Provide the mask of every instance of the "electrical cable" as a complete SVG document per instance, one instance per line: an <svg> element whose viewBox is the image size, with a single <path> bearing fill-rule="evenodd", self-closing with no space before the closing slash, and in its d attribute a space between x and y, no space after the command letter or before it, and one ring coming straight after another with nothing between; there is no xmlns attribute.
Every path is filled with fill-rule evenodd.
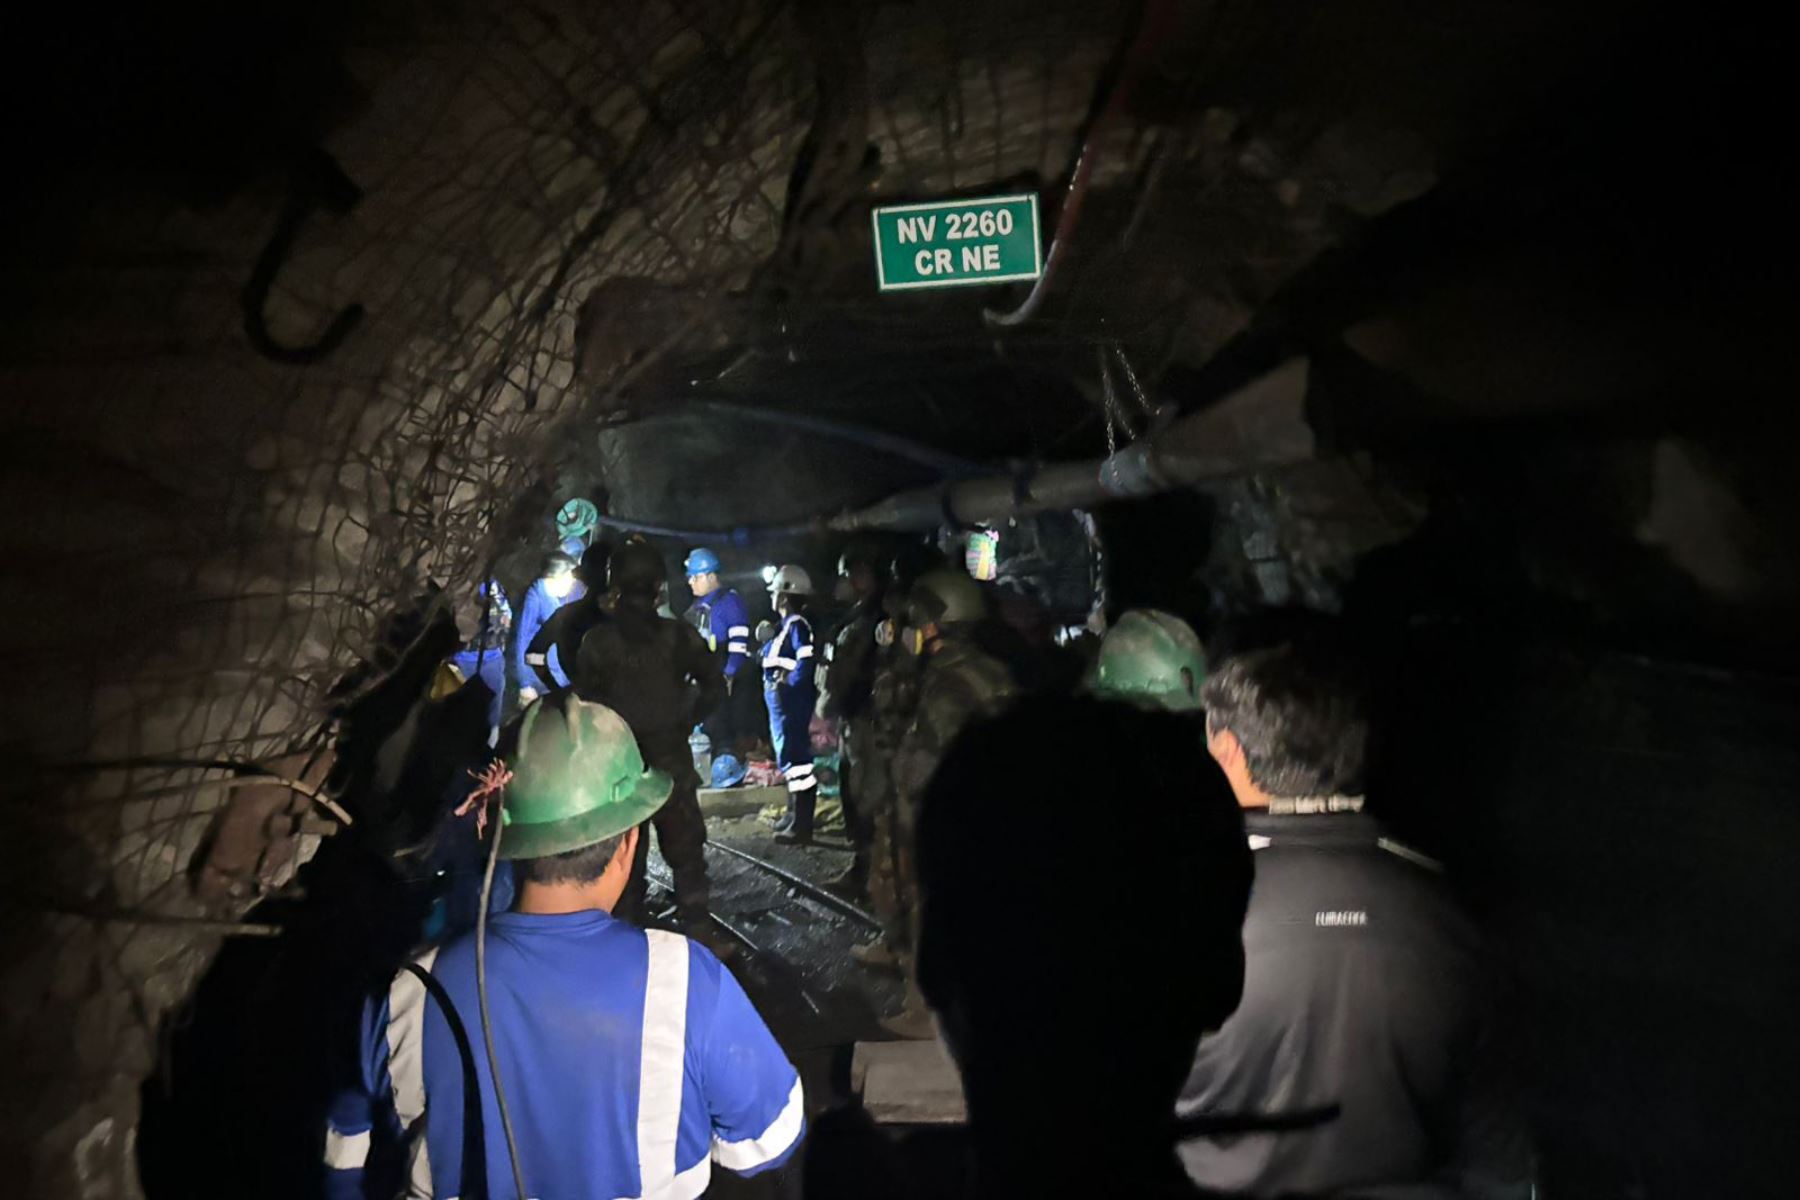
<svg viewBox="0 0 1800 1200"><path fill-rule="evenodd" d="M500 1072L490 1021L486 968L486 935L488 914L502 833L503 823L497 802L494 824L494 838L489 850L480 896L476 933L476 978L483 1039L518 1200L528 1200L516 1140Z"/></svg>

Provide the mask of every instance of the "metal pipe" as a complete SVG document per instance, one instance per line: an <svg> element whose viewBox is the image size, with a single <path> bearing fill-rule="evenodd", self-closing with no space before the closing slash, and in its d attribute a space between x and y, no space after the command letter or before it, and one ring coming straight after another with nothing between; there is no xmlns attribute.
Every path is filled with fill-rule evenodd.
<svg viewBox="0 0 1800 1200"><path fill-rule="evenodd" d="M1315 457L1317 446L1303 413L1309 372L1306 358L1289 360L1209 409L1185 419L1106 458L1039 468L1014 476L994 476L899 492L873 505L832 518L829 528L840 532L877 529L926 529L945 524L968 526L1044 511L1083 507L1113 499L1141 497L1259 469L1283 466Z"/></svg>

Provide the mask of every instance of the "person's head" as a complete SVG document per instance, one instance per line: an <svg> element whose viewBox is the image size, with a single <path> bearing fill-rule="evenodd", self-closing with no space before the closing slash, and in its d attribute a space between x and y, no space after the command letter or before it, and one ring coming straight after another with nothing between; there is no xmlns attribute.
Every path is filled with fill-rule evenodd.
<svg viewBox="0 0 1800 1200"><path fill-rule="evenodd" d="M1169 613L1151 608L1127 611L1104 636L1094 667L1090 686L1095 694L1134 704L1190 714L1201 709L1201 691L1206 675L1206 657L1199 638L1187 623Z"/></svg>
<svg viewBox="0 0 1800 1200"><path fill-rule="evenodd" d="M596 542L584 550L574 571L576 579L589 589L596 592L605 587L609 572L610 548L605 542Z"/></svg>
<svg viewBox="0 0 1800 1200"><path fill-rule="evenodd" d="M693 595L698 598L707 596L720 588L719 572L720 561L715 553L709 549L703 547L692 550L685 560L684 567L688 585Z"/></svg>
<svg viewBox="0 0 1800 1200"><path fill-rule="evenodd" d="M777 568L768 585L772 606L777 613L784 616L805 611L813 590L813 584L808 573L798 565L788 564Z"/></svg>
<svg viewBox="0 0 1800 1200"><path fill-rule="evenodd" d="M666 582L667 572L661 553L641 538L633 538L620 547L612 558L609 569L609 586L619 594L621 599L645 605L654 605L660 586Z"/></svg>
<svg viewBox="0 0 1800 1200"><path fill-rule="evenodd" d="M886 584L888 565L886 557L874 543L860 539L847 547L839 559L837 595L840 600L862 602L878 595Z"/></svg>
<svg viewBox="0 0 1800 1200"><path fill-rule="evenodd" d="M1202 1032L1219 1027L1241 999L1244 960L1241 933L1253 868L1240 813L1224 790L1196 786L1191 728L1177 716L1085 696L1025 700L1005 714L972 726L952 745L926 790L917 833L923 916L918 959L919 981L962 1071L978 1145L998 1128L1004 1138L1030 1125L1046 1088L1086 1110L1078 1118L1107 1126L1084 1136L1121 1140L1125 1156L1171 1141L1173 1105ZM1115 829L1130 829L1133 914L1099 902L1116 880Z"/></svg>
<svg viewBox="0 0 1800 1200"><path fill-rule="evenodd" d="M545 589L551 596L559 599L567 595L572 591L576 581L574 573L577 560L565 552L557 551L547 556L541 574Z"/></svg>
<svg viewBox="0 0 1800 1200"><path fill-rule="evenodd" d="M1361 791L1368 725L1362 690L1346 663L1327 651L1290 644L1249 652L1231 659L1209 677L1202 689L1208 749L1220 765L1242 805L1259 809L1278 799L1348 795Z"/></svg>
<svg viewBox="0 0 1800 1200"><path fill-rule="evenodd" d="M647 768L630 729L616 711L563 693L530 705L521 720L502 812L499 855L519 862L522 879L530 886L563 894L566 906L609 908L619 898L635 847L635 828L655 812L667 798L673 785L668 775Z"/></svg>
<svg viewBox="0 0 1800 1200"><path fill-rule="evenodd" d="M980 587L966 572L950 568L940 568L925 572L913 585L908 594L905 617L907 632L902 635L907 647L917 653L930 654L935 652L942 637L948 631L970 627L981 620L987 613L986 602Z"/></svg>
<svg viewBox="0 0 1800 1200"><path fill-rule="evenodd" d="M553 855L521 860L517 864L519 882L543 888L567 889L601 893L602 907L610 908L622 893L628 880L639 836L638 826L585 846Z"/></svg>

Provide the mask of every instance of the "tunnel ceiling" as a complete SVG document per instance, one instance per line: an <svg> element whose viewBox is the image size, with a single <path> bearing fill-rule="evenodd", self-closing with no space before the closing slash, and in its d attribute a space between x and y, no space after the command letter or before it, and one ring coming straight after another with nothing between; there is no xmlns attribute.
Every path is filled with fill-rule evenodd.
<svg viewBox="0 0 1800 1200"><path fill-rule="evenodd" d="M1780 71L1721 33L1756 23L1615 4L901 2L385 3L162 5L105 21L70 8L34 14L15 40L34 60L4 80L15 170L0 227L8 284L0 301L6 658L32 686L12 689L3 732L24 799L7 798L8 988L7 1054L33 1115L7 1132L53 1194L133 1195L128 1134L154 1031L213 946L194 922L244 901L195 897L187 872L247 763L296 779L323 745L352 667L392 660L383 640L393 606L436 585L460 598L495 558L530 553L553 506L570 491L603 491L617 512L648 518L730 513L825 513L920 480L894 464L771 483L756 432L695 414L717 403L854 423L986 463L1091 458L1108 448L1107 363L1116 439L1146 428L1146 408L1201 413L1300 355L1318 460L1265 472L1248 440L1239 473L1208 486L1224 527L1288 560L1307 599L1365 552L1410 538L1476 592L1487 586L1471 544L1583 602L1670 596L1674 621L1694 620L1691 591L1768 605L1793 595L1796 521L1769 398L1782 395L1786 231L1774 182ZM1032 318L1009 327L988 317L1026 304L1025 286L882 297L873 288L867 211L878 202L1034 189L1055 230L1085 160L1085 185ZM1273 559L1241 547L1216 577L1252 602ZM632 438L643 487L607 465L602 433ZM685 471L723 456L752 464L727 476Z"/></svg>

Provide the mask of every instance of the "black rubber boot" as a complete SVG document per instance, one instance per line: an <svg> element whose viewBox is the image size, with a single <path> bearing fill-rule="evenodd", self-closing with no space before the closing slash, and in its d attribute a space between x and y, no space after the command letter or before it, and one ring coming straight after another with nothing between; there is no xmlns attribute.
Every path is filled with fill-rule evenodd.
<svg viewBox="0 0 1800 1200"><path fill-rule="evenodd" d="M817 792L816 788L810 788L796 795L790 792L788 828L777 827L775 841L784 844L805 844L811 842Z"/></svg>
<svg viewBox="0 0 1800 1200"><path fill-rule="evenodd" d="M795 803L794 796L792 792L788 793L786 811L773 827L774 832L778 840L792 830L795 820Z"/></svg>

